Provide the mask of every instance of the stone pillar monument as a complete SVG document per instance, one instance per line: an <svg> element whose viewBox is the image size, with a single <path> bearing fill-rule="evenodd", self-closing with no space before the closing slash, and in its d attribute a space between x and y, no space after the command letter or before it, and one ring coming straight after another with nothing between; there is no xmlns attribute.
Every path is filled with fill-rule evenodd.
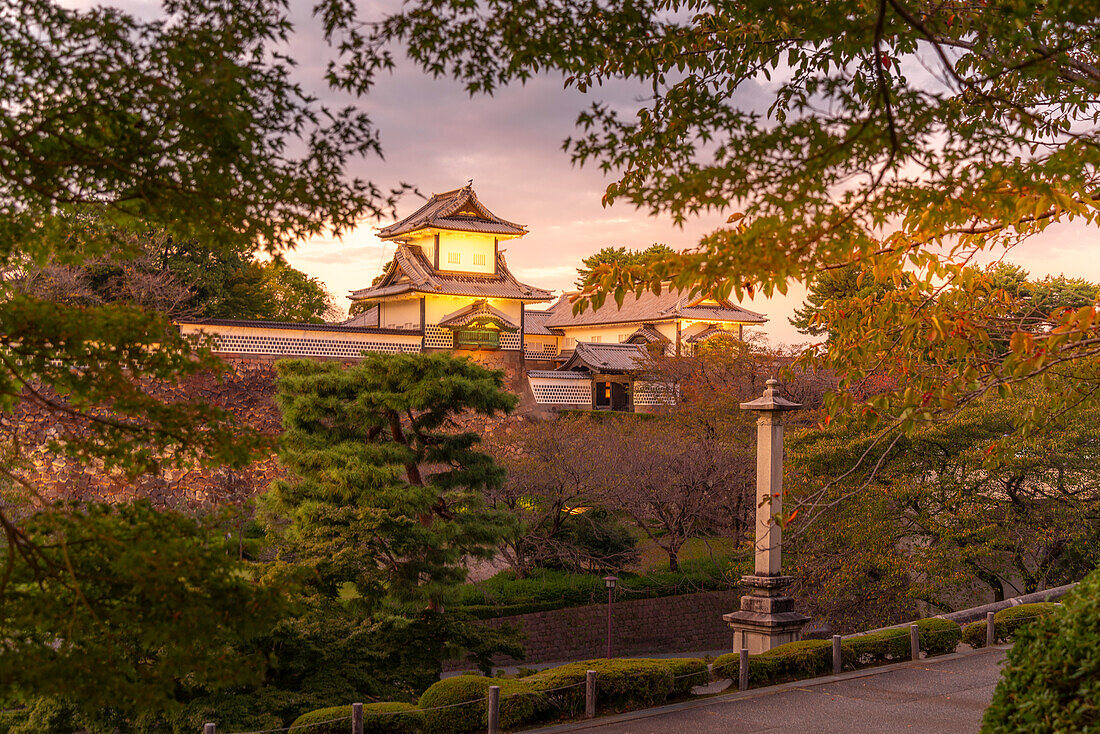
<svg viewBox="0 0 1100 734"><path fill-rule="evenodd" d="M741 610L722 616L734 632L734 651L747 647L750 654L758 654L783 644L800 639L802 628L810 618L793 611L794 600L782 592L794 579L781 573L782 527L773 519L782 515L783 483L783 412L798 409L801 405L776 396L776 379L769 379L762 397L740 405L741 409L758 412L757 485L757 501L755 539L755 572L740 579L750 592L741 598Z"/></svg>

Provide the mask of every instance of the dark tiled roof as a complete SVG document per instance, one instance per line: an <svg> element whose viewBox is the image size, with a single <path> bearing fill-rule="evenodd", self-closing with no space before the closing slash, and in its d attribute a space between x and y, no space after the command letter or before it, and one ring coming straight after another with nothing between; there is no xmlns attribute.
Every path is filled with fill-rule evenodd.
<svg viewBox="0 0 1100 734"><path fill-rule="evenodd" d="M512 321L506 314L488 304L482 299L442 318L438 325L451 328L465 326L478 319L489 319L495 321L508 331L517 331L520 327Z"/></svg>
<svg viewBox="0 0 1100 734"><path fill-rule="evenodd" d="M590 375L584 372L578 371L550 370L530 370L526 373L529 377L544 378L585 379L589 379Z"/></svg>
<svg viewBox="0 0 1100 734"><path fill-rule="evenodd" d="M652 324L644 324L623 341L625 343L640 344L671 343L671 341L665 336Z"/></svg>
<svg viewBox="0 0 1100 734"><path fill-rule="evenodd" d="M353 300L369 299L414 292L421 293L521 299L531 301L544 301L552 298L549 291L521 283L509 272L503 252L497 252L496 274L484 274L454 273L437 271L427 259L418 245L398 245L394 255L394 264L377 285L354 291L348 297Z"/></svg>
<svg viewBox="0 0 1100 734"><path fill-rule="evenodd" d="M396 237L429 227L442 229L511 235L523 235L527 231L525 227L497 217L481 204L472 188L472 183L464 187L432 196L423 206L406 218L379 230L378 235L384 239Z"/></svg>
<svg viewBox="0 0 1100 734"><path fill-rule="evenodd" d="M665 321L681 318L742 323L763 323L768 320L761 314L753 312L731 303L721 306L693 305L703 298L689 299L687 294L665 288L659 295L646 290L640 297L628 292L620 309L610 295L599 309L594 310L590 307L580 314L574 314L568 294L562 296L549 310L551 315L546 324L548 328L556 328L614 323L632 323Z"/></svg>
<svg viewBox="0 0 1100 734"><path fill-rule="evenodd" d="M379 310L378 306L373 306L350 318L340 323L344 326L369 327L379 327Z"/></svg>
<svg viewBox="0 0 1100 734"><path fill-rule="evenodd" d="M550 315L550 311L526 311L524 314L524 333L531 335L544 335L553 336L557 334L544 326Z"/></svg>
<svg viewBox="0 0 1100 734"><path fill-rule="evenodd" d="M639 371L645 369L651 361L651 355L644 345L617 343L619 344L606 343L578 342L572 354L559 369L563 371L583 369L601 373L618 373Z"/></svg>
<svg viewBox="0 0 1100 734"><path fill-rule="evenodd" d="M219 319L207 318L182 320L177 323L205 326L231 326L287 330L326 331L353 333L367 333L409 335L420 335L421 331L417 329L382 328L369 326L354 326L343 323L339 324L327 323L320 324L300 322L282 322L238 319Z"/></svg>

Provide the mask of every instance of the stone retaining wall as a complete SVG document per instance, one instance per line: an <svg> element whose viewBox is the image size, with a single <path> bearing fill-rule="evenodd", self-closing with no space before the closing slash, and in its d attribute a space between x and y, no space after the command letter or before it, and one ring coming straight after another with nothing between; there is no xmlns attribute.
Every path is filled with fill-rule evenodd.
<svg viewBox="0 0 1100 734"><path fill-rule="evenodd" d="M727 649L732 647L732 634L721 616L738 608L740 591L733 589L668 597L615 602L612 607L612 652L614 656ZM607 650L607 605L601 604L505 617L484 621L487 625L498 627L505 624L520 628L526 635L524 661L501 658L499 664L532 663L605 657ZM455 662L449 669L462 669L469 665Z"/></svg>

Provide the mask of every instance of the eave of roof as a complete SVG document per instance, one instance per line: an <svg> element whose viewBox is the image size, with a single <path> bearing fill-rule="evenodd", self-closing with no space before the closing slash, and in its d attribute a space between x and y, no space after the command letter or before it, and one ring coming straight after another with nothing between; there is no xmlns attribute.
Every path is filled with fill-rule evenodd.
<svg viewBox="0 0 1100 734"><path fill-rule="evenodd" d="M590 379L590 375L577 371L564 371L560 370L530 370L526 373L529 377L563 379L572 379L577 380Z"/></svg>
<svg viewBox="0 0 1100 734"><path fill-rule="evenodd" d="M464 187L433 195L426 203L406 218L380 229L377 235L383 239L390 239L421 230L433 228L521 236L528 232L524 226L497 217L480 202L470 183ZM460 213L467 210L477 212L478 216L465 215Z"/></svg>
<svg viewBox="0 0 1100 734"><path fill-rule="evenodd" d="M578 342L572 354L559 369L563 371L583 367L595 372L612 374L641 371L645 369L651 360L651 356L644 346L635 344Z"/></svg>
<svg viewBox="0 0 1100 734"><path fill-rule="evenodd" d="M203 326L224 326L288 330L325 331L351 333L402 335L422 335L419 329L408 329L386 328L367 326L353 326L341 324L325 323L321 324L300 322L284 322L237 319L194 319L180 320L176 323Z"/></svg>
<svg viewBox="0 0 1100 734"><path fill-rule="evenodd" d="M502 251L497 253L496 272L492 274L458 273L435 270L419 246L402 244L395 251L393 265L378 284L351 292L349 298L354 301L388 297L412 292L430 294L504 298L532 302L544 302L552 299L549 291L518 282L508 268ZM402 282L395 282L403 277L409 280Z"/></svg>
<svg viewBox="0 0 1100 734"><path fill-rule="evenodd" d="M691 305L687 295L666 288L659 295L646 290L640 297L628 292L621 307L609 297L599 309L588 308L580 314L574 314L570 294L565 294L548 310L552 314L545 325L549 328L564 328L622 323L664 322L680 319L704 320L737 323L766 323L767 317L733 304L728 306Z"/></svg>

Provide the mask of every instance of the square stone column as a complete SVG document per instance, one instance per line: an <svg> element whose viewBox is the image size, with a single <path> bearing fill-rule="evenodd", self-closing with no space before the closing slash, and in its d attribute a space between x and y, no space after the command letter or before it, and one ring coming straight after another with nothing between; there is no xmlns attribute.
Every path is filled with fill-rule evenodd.
<svg viewBox="0 0 1100 734"><path fill-rule="evenodd" d="M782 529L775 519L782 516L783 485L783 412L797 409L802 406L775 395L776 380L769 379L762 398L741 404L740 408L758 412L757 485L757 502L754 544L754 573L740 579L749 592L741 600L741 610L722 616L734 632L734 651L747 648L750 654L758 654L783 644L800 639L803 626L811 618L793 611L794 600L782 592L794 579L781 573Z"/></svg>

